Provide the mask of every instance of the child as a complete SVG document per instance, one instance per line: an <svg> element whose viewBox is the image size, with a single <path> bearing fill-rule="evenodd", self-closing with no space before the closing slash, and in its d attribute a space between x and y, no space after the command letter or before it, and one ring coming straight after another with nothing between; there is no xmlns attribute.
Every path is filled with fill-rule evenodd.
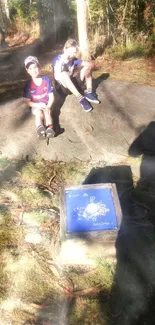
<svg viewBox="0 0 155 325"><path fill-rule="evenodd" d="M76 41L72 39L68 39L64 46L64 53L55 57L53 61L52 60L52 64L54 71L54 76L58 86L62 89L63 93L67 95L67 94L72 93L76 96L84 110L84 111L88 112L92 110L92 105L88 102L97 103L98 105L99 101L96 96L92 91L92 74L91 76L92 68L92 63L90 62L80 60L76 58L77 46ZM84 89L84 82L86 82L86 90L84 96L78 91L79 86L81 90Z"/></svg>
<svg viewBox="0 0 155 325"><path fill-rule="evenodd" d="M24 96L27 100L27 104L31 107L32 114L35 115L35 123L37 130L38 139L42 139L54 137L55 133L53 129L51 112L51 108L53 104L54 100L53 89L51 80L48 77L40 75L40 65L37 57L32 56L28 56L24 62L26 70L31 77L31 79L26 82L24 90Z"/></svg>

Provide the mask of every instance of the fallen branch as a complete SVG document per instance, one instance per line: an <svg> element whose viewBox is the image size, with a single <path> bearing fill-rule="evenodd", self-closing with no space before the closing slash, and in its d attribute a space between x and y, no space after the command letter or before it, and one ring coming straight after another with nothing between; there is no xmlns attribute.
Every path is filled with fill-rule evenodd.
<svg viewBox="0 0 155 325"><path fill-rule="evenodd" d="M50 188L51 186L51 184L54 179L56 176L56 172L54 172L52 176L50 177L49 184Z"/></svg>
<svg viewBox="0 0 155 325"><path fill-rule="evenodd" d="M85 296L90 295L95 295L102 291L102 287L90 287L90 288L77 291L74 291L72 294L73 297Z"/></svg>

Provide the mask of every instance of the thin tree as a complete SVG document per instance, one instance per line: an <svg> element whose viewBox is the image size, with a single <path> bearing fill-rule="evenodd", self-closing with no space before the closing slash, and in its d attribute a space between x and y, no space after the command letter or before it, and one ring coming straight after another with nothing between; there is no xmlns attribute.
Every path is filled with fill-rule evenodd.
<svg viewBox="0 0 155 325"><path fill-rule="evenodd" d="M89 48L88 29L88 10L89 0L76 0L77 8L77 13L78 31L79 43L81 54L83 59L88 60L90 57Z"/></svg>
<svg viewBox="0 0 155 325"><path fill-rule="evenodd" d="M3 0L3 5L5 13L7 19L10 20L10 16L9 5L9 0Z"/></svg>

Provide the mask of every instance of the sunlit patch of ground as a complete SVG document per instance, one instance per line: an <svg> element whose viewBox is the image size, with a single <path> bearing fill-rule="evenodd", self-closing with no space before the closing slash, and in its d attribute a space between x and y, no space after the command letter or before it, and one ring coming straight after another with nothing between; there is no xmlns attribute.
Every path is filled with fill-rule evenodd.
<svg viewBox="0 0 155 325"><path fill-rule="evenodd" d="M93 72L94 79L95 78L99 77L102 73L109 73L109 78L113 80L118 80L131 83L134 83L138 85L146 85L150 86L155 87L155 58L148 58L150 59L140 58L134 59L132 58L128 60L116 60L102 56L96 59L95 65L96 71ZM50 77L52 76L51 61L50 62L50 63L45 64L43 67L43 71ZM51 59L52 61L52 56Z"/></svg>
<svg viewBox="0 0 155 325"><path fill-rule="evenodd" d="M133 83L140 85L147 85L155 87L155 58L146 59L142 58L126 60L122 61L123 60L114 60L106 58L104 60L104 56L97 59L97 61L98 71L94 72L94 76L99 76L101 72L109 73L110 75L110 79L123 81Z"/></svg>

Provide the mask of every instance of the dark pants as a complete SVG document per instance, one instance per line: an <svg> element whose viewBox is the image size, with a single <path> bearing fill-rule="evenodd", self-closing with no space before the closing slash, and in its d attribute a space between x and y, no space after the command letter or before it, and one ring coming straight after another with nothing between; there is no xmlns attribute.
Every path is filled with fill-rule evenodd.
<svg viewBox="0 0 155 325"><path fill-rule="evenodd" d="M71 77L71 81L72 81L74 85L80 93L82 92L86 89L85 86L84 82L82 80L81 82L80 75L81 74L76 75L75 77ZM68 88L66 88L61 84L57 81L55 82L56 90L59 91L57 92L62 91L63 94L66 95L72 94Z"/></svg>

